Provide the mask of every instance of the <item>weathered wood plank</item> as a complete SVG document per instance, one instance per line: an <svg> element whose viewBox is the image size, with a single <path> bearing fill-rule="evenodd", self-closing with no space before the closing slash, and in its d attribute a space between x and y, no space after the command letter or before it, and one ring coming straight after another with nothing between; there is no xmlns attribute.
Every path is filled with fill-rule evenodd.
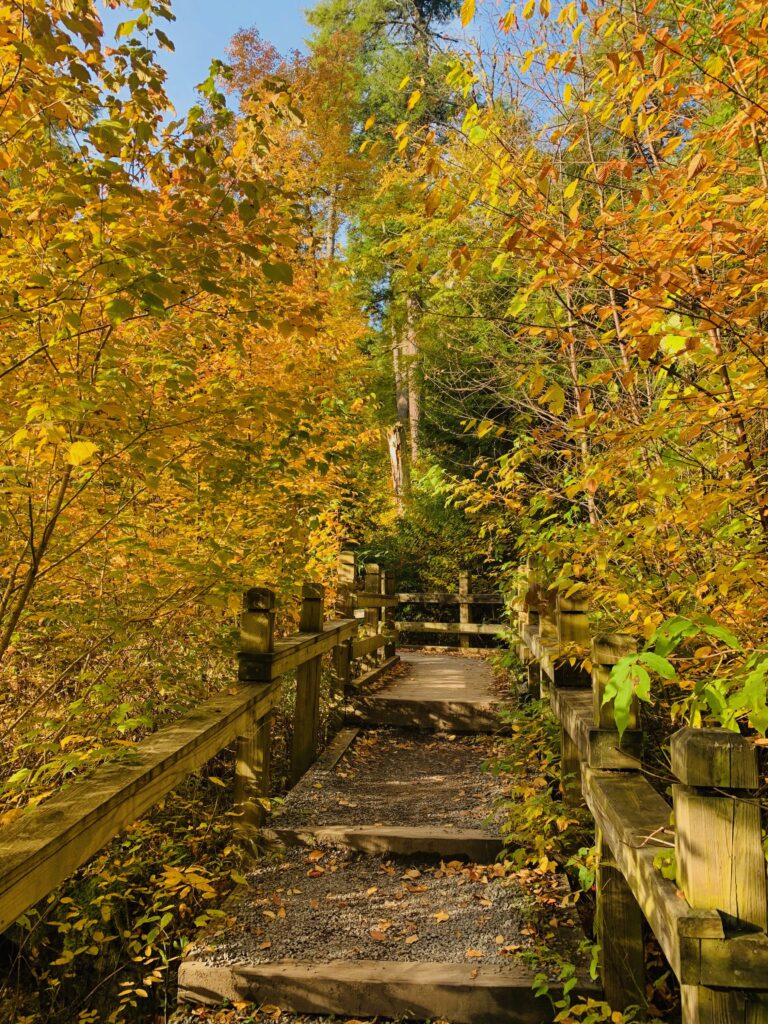
<svg viewBox="0 0 768 1024"><path fill-rule="evenodd" d="M460 604L463 600L462 595L455 593L429 592L414 593L403 592L396 595L400 604L422 604L455 605ZM503 595L492 593L470 593L470 604L477 605L481 604L502 606L506 603Z"/></svg>
<svg viewBox="0 0 768 1024"><path fill-rule="evenodd" d="M598 831L597 839L598 853L596 924L597 937L601 947L601 973L605 998L612 1008L622 1011L631 1006L645 1008L645 968L643 915L602 832Z"/></svg>
<svg viewBox="0 0 768 1024"><path fill-rule="evenodd" d="M387 639L382 633L375 635L361 638L352 642L351 647L352 659L357 660L370 654L385 646Z"/></svg>
<svg viewBox="0 0 768 1024"><path fill-rule="evenodd" d="M400 655L394 655L385 661L351 680L353 689L362 690L369 684L375 681L400 662Z"/></svg>
<svg viewBox="0 0 768 1024"><path fill-rule="evenodd" d="M695 915L686 902L678 897L675 883L663 877L653 863L658 852L670 849L674 837L669 826L670 808L639 773L601 772L586 768L584 772L584 793L586 802L636 900L654 932L674 972L681 981L680 921ZM702 914L717 928L720 919L713 910Z"/></svg>
<svg viewBox="0 0 768 1024"><path fill-rule="evenodd" d="M296 696L291 757L291 775L294 783L302 776L315 759L318 741L321 661L322 655L316 654L313 658L301 664L296 671ZM319 633L323 623L324 587L319 584L304 584L300 623L301 632Z"/></svg>
<svg viewBox="0 0 768 1024"><path fill-rule="evenodd" d="M456 1024L509 1024L511 1006L516 1024L539 1024L552 1020L555 1012L549 998L536 998L532 990L533 972L517 964L489 967L461 963L407 962L361 960L318 963L280 961L269 964L218 966L189 958L181 963L179 974L179 998L185 1001L212 1004L245 1000L257 1003L269 1002L298 1013L325 1014L359 1018L378 1017L399 1018L404 1016L419 1020L444 1018ZM594 987L587 982L576 989L596 994ZM553 985L549 994L557 998L558 985Z"/></svg>
<svg viewBox="0 0 768 1024"><path fill-rule="evenodd" d="M356 634L359 624L357 619L346 619L323 623L323 632L313 633L298 632L288 637L276 640L274 644L274 652L270 654L254 654L246 650L239 653L239 679L244 682L269 682L317 656L326 653L342 641Z"/></svg>
<svg viewBox="0 0 768 1024"><path fill-rule="evenodd" d="M486 635L496 636L501 630L507 628L505 624L475 623L451 623L429 622L409 622L397 620L394 625L397 630L403 632L430 632L463 634Z"/></svg>
<svg viewBox="0 0 768 1024"><path fill-rule="evenodd" d="M263 687L239 687L236 693L214 698L139 744L126 761L96 769L14 823L0 830L0 932L8 927L19 915L57 886L128 824L137 819L179 783L250 727L250 723L267 715L280 699L280 687L275 684Z"/></svg>
<svg viewBox="0 0 768 1024"><path fill-rule="evenodd" d="M388 608L396 608L399 602L397 596L392 596L378 595L363 593L356 593L354 596L354 602L357 608L365 609Z"/></svg>
<svg viewBox="0 0 768 1024"><path fill-rule="evenodd" d="M479 733L495 733L501 731L501 723L498 714L498 705L487 702L453 701L447 700L411 700L378 695L356 700L350 711L351 721L374 725L385 725L441 731Z"/></svg>
<svg viewBox="0 0 768 1024"><path fill-rule="evenodd" d="M484 864L493 863L504 848L504 839L478 829L454 829L435 826L422 827L379 825L341 825L280 827L279 820L269 832L269 836L286 845L327 845L344 847L373 855L390 853L407 856L418 855L434 855L442 857L464 857L476 863Z"/></svg>

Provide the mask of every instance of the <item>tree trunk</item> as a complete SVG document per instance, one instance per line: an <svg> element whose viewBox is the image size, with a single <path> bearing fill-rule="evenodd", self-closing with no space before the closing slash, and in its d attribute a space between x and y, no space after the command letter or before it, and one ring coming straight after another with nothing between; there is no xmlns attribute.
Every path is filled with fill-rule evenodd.
<svg viewBox="0 0 768 1024"><path fill-rule="evenodd" d="M406 298L406 319L401 348L401 363L407 383L408 405L408 419L411 465L416 466L419 456L419 441L421 406L421 398L419 376L419 352L416 331L416 299L410 295Z"/></svg>

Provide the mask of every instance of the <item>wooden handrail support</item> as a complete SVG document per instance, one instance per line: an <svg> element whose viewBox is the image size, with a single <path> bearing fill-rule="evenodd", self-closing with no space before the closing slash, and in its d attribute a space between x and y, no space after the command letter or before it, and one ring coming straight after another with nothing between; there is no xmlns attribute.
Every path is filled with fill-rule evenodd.
<svg viewBox="0 0 768 1024"><path fill-rule="evenodd" d="M562 673L563 664L579 647L585 656L588 636L585 601L562 602L553 616L538 600L532 608L532 579L541 594L536 575L529 565L522 570L524 581L516 602L520 652L545 685L541 688L562 728L562 787L565 800L584 800L595 821L598 855L596 928L602 944L601 972L607 1001L616 1009L645 1004L643 920L647 921L681 985L684 1024L768 1024L768 904L765 861L761 844L755 747L739 735L718 729L682 729L671 738L672 770L681 782L673 787L675 827L671 826L671 808L641 773L642 736L636 707L630 708L630 724L620 740L610 707L603 707L603 693L613 665L636 648L632 638L614 635L593 637L589 650L592 674ZM664 878L655 862L676 848L677 882Z"/></svg>
<svg viewBox="0 0 768 1024"><path fill-rule="evenodd" d="M250 720L263 718L280 700L279 685L256 689L240 686L235 694L216 697L143 741L120 762L102 766L66 787L63 791L0 831L0 932L8 927L18 916L51 891L127 825L134 821L185 779L187 775L207 762L245 730Z"/></svg>
<svg viewBox="0 0 768 1024"><path fill-rule="evenodd" d="M457 637L459 648L470 649L472 636L498 636L501 631L507 628L508 624L503 621L479 623L473 621L473 607L481 605L501 607L505 607L507 602L504 596L498 593L478 592L472 591L470 573L463 572L459 575L458 592L402 592L396 595L399 605L426 605L459 606L459 622L418 621L401 619L393 620L393 627L399 633L433 633L453 635Z"/></svg>
<svg viewBox="0 0 768 1024"><path fill-rule="evenodd" d="M240 828L244 835L262 823L264 797L269 795L272 710L281 702L280 676L297 668L298 695L293 758L294 777L307 768L317 752L320 663L322 655L334 651L335 690L342 690L352 680L351 653L360 622L349 618L322 622L322 587L305 585L300 632L275 640L275 594L268 589L254 588L244 593L238 687L210 700L140 742L116 763L106 764L86 774L0 831L0 933L51 891L119 833L224 748L237 739L234 803L240 811ZM377 617L395 603L393 579L386 582L387 591L369 613ZM342 558L348 592L354 590L354 565L347 556ZM392 642L388 633L364 639L372 651ZM398 659L391 656L382 669Z"/></svg>

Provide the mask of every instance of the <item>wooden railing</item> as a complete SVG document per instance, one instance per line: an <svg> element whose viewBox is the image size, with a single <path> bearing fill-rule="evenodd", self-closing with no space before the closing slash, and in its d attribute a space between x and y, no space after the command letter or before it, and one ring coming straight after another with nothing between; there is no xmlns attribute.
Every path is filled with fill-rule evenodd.
<svg viewBox="0 0 768 1024"><path fill-rule="evenodd" d="M642 762L643 738L637 703L631 707L629 726L620 740L611 709L602 702L613 664L637 649L633 638L621 634L590 636L587 599L582 595L566 599L543 587L528 567L517 605L521 657L527 665L530 691L547 698L561 725L563 794L569 802L585 802L595 820L598 857L596 931L602 947L602 974L606 998L616 1010L631 1005L645 1006L644 919L649 924L681 986L684 1024L765 1024L768 1018L768 897L766 893L766 865L762 843L756 747L741 735L722 729L681 729L671 737L672 809L644 775ZM657 862L675 850L676 882L663 876Z"/></svg>
<svg viewBox="0 0 768 1024"><path fill-rule="evenodd" d="M332 655L332 686L339 698L353 685L360 687L394 663L394 630L382 629L382 610L392 609L397 599L381 594L382 585L394 593L394 580L377 574L377 588L358 595L350 585L343 592L343 603L351 614L324 622L324 587L313 583L304 585L299 632L275 639L275 595L270 589L254 588L244 594L238 685L224 695L214 697L180 719L138 743L127 759L90 771L49 800L0 830L0 933L12 924L21 914L56 887L129 824L137 819L192 773L236 740L237 744L234 803L240 812L239 826L246 833L262 824L264 798L270 794L271 718L281 699L281 676L296 670L296 694L290 776L296 781L315 759L318 747L321 664L324 654ZM365 610L366 624L351 615L357 603ZM368 662L383 651L386 659L372 666Z"/></svg>
<svg viewBox="0 0 768 1024"><path fill-rule="evenodd" d="M482 636L498 636L501 630L508 628L508 623L500 621L490 622L474 622L473 609L477 606L492 606L504 608L505 598L497 592L472 592L470 574L462 573L459 577L457 592L433 592L397 593L399 606L426 605L448 608L458 606L459 618L457 622L407 620L398 616L394 624L398 634L423 634L427 633L458 636L458 646L465 649L472 646L472 638Z"/></svg>

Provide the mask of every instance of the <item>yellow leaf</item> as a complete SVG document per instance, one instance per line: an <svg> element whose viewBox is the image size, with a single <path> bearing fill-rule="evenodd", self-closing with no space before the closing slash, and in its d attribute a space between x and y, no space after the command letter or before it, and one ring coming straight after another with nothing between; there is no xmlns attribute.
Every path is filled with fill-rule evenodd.
<svg viewBox="0 0 768 1024"><path fill-rule="evenodd" d="M463 0L460 13L462 27L467 26L474 16L475 12L475 0Z"/></svg>
<svg viewBox="0 0 768 1024"><path fill-rule="evenodd" d="M535 10L535 0L528 0L528 1L522 12L524 18L529 19L531 18Z"/></svg>
<svg viewBox="0 0 768 1024"><path fill-rule="evenodd" d="M578 179L574 179L568 184L563 193L564 199L568 199L573 197L578 186Z"/></svg>
<svg viewBox="0 0 768 1024"><path fill-rule="evenodd" d="M98 450L97 446L91 442L81 441L77 441L70 446L65 460L71 465L76 466L80 466L87 462Z"/></svg>
<svg viewBox="0 0 768 1024"><path fill-rule="evenodd" d="M416 105L419 101L421 97L421 92L417 89L412 92L409 98L407 103L407 107L408 111L412 110Z"/></svg>
<svg viewBox="0 0 768 1024"><path fill-rule="evenodd" d="M373 127L376 121L375 115L370 115L367 119L364 125L364 130L368 130Z"/></svg>
<svg viewBox="0 0 768 1024"><path fill-rule="evenodd" d="M567 83L565 86L563 96L564 102L566 105L570 104L572 97L573 92L573 88L571 83Z"/></svg>
<svg viewBox="0 0 768 1024"><path fill-rule="evenodd" d="M410 75L406 75L399 84L398 89L400 91L404 90L410 80Z"/></svg>

